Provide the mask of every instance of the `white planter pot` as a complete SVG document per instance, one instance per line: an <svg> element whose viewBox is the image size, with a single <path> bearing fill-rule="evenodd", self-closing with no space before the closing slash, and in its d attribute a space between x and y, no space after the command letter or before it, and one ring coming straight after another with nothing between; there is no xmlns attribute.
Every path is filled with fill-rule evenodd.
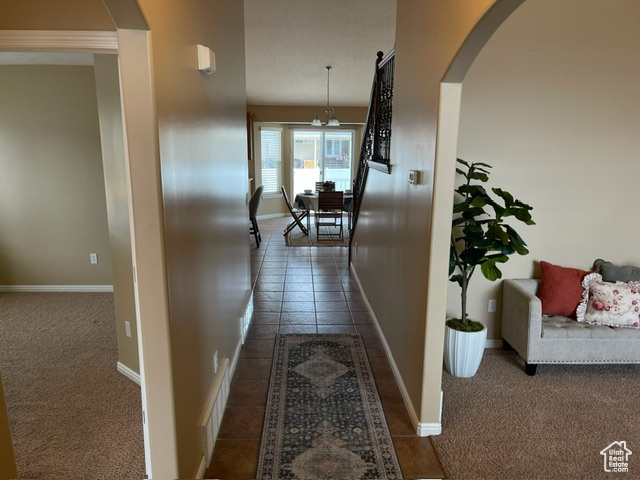
<svg viewBox="0 0 640 480"><path fill-rule="evenodd" d="M451 375L461 378L465 378L474 376L478 369L482 358L486 342L487 332L487 327L484 325L482 330L475 332L464 332L455 330L445 325L444 365L446 369Z"/></svg>

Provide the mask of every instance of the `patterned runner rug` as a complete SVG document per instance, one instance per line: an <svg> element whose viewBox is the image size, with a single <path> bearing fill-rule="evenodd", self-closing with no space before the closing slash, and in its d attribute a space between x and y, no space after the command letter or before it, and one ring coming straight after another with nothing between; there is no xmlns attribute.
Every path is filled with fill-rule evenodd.
<svg viewBox="0 0 640 480"><path fill-rule="evenodd" d="M338 479L400 479L401 473L392 442L361 338L359 334L286 334L277 337L257 475L258 480L293 479L299 480Z"/></svg>

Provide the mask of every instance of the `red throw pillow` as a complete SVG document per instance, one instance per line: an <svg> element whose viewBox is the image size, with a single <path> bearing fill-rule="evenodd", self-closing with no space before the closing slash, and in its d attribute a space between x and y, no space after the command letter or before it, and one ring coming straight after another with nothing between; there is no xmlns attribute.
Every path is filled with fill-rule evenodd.
<svg viewBox="0 0 640 480"><path fill-rule="evenodd" d="M583 291L582 280L590 272L578 269L557 266L541 260L540 264L542 268L542 279L538 295L542 303L542 313L548 315L561 315L576 318L576 309L582 298Z"/></svg>

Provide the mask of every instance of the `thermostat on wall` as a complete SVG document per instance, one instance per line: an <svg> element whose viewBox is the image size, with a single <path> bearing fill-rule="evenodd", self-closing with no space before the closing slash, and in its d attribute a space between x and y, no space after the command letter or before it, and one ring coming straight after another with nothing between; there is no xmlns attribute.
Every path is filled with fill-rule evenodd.
<svg viewBox="0 0 640 480"><path fill-rule="evenodd" d="M420 183L420 171L416 170L410 170L409 173L409 183L413 185L416 185Z"/></svg>
<svg viewBox="0 0 640 480"><path fill-rule="evenodd" d="M209 48L205 46L198 44L197 47L198 70L208 75L214 73L216 70L216 64L215 53Z"/></svg>

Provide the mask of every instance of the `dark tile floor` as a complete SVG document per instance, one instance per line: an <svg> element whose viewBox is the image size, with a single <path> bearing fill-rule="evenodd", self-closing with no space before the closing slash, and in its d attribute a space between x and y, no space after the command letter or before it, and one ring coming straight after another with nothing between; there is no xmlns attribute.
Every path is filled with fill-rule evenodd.
<svg viewBox="0 0 640 480"><path fill-rule="evenodd" d="M348 267L348 249L343 247L287 247L282 234L288 218L258 221L263 241L257 249L252 236L252 279L254 283L254 316L233 377L229 398L211 463L205 474L207 479L255 479L276 333L347 333L358 332L362 335L404 478L444 478L443 473L429 438L416 435L374 325Z"/></svg>

